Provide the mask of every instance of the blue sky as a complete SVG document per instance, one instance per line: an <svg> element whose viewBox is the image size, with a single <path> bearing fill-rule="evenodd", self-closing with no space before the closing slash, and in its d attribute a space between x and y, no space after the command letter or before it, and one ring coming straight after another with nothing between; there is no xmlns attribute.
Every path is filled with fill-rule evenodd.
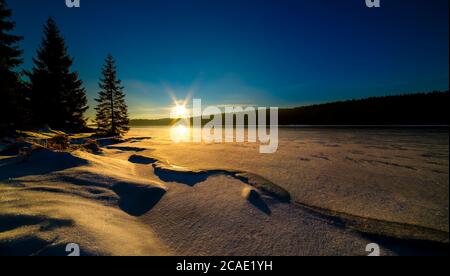
<svg viewBox="0 0 450 276"><path fill-rule="evenodd" d="M30 69L35 52L41 41L43 24L50 15L55 18L68 45L70 54L75 58L74 69L78 70L87 90L91 102L98 92L97 83L104 58L110 52L118 62L119 76L125 85L132 118L167 117L167 108L173 105L169 91L182 100L189 94L205 103L218 105L241 104L287 107L338 100L419 91L448 90L449 72L448 0L382 0L382 8L368 10L364 0L129 0L81 0L81 9L66 9L65 0L9 0L17 26L15 33L26 37L21 46L25 51L24 69ZM93 116L92 108L88 115Z"/></svg>

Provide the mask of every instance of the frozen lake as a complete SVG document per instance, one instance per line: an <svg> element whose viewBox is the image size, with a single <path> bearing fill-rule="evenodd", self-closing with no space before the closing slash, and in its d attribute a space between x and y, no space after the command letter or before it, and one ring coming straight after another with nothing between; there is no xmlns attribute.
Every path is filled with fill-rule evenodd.
<svg viewBox="0 0 450 276"><path fill-rule="evenodd" d="M278 152L271 154L259 154L259 143L216 143L212 144L200 143L173 143L170 138L170 129L166 127L150 127L148 128L132 128L128 137L151 137L153 139L138 143L153 150L154 155L168 160L173 164L190 168L242 170L257 174L288 190L295 201L307 205L352 215L419 226L448 232L449 178L448 154L449 150L448 128L284 128L280 128Z"/></svg>

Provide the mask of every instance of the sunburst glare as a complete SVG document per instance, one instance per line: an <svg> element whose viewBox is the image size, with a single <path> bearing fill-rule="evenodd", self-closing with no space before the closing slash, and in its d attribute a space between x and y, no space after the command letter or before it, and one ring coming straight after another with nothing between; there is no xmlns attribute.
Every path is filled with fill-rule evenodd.
<svg viewBox="0 0 450 276"><path fill-rule="evenodd" d="M186 107L183 105L178 105L174 107L172 111L173 115L175 115L176 118L183 118L187 116L188 115L188 111Z"/></svg>

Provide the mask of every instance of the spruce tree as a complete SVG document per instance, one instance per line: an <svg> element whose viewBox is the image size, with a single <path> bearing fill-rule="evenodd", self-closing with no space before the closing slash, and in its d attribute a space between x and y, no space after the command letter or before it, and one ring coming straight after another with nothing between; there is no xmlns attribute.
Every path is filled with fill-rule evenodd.
<svg viewBox="0 0 450 276"><path fill-rule="evenodd" d="M82 82L79 78L77 72L71 71L73 60L68 54L65 42L54 20L49 18L44 29L44 37L41 45L37 52L37 57L33 59L34 67L28 75L30 80L30 88L32 92L32 102L34 114L36 118L36 123L41 126L47 125L53 128L69 130L70 131L79 131L86 127L86 121L83 114L88 109L86 93Z"/></svg>
<svg viewBox="0 0 450 276"><path fill-rule="evenodd" d="M117 77L117 71L114 59L110 54L105 60L105 64L102 70L102 77L99 84L100 89L99 96L96 100L98 104L96 108L96 121L98 128L98 132L103 135L118 135L120 136L126 133L129 129L128 124L129 126L128 109L125 100L125 94L123 90L125 88L121 85L121 81Z"/></svg>
<svg viewBox="0 0 450 276"><path fill-rule="evenodd" d="M22 62L22 51L18 48L17 43L23 38L9 33L15 28L15 23L9 20L13 12L7 7L5 0L0 0L0 135L4 135L8 132L22 126L22 120L21 107L23 104L23 98L20 93L23 92L21 85L19 74L15 70Z"/></svg>

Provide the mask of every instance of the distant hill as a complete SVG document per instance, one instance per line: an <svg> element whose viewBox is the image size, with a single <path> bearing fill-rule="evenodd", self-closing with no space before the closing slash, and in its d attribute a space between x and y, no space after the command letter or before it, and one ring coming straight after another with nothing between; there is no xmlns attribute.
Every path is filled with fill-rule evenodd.
<svg viewBox="0 0 450 276"><path fill-rule="evenodd" d="M292 108L279 109L279 124L282 125L448 125L448 115L449 91L445 92L439 92L408 94L395 96L377 97L356 100L352 100L307 106ZM131 120L130 126L165 126L173 124L176 121L169 119L161 119L159 120Z"/></svg>
<svg viewBox="0 0 450 276"><path fill-rule="evenodd" d="M151 120L147 119L133 119L131 120L130 121L130 126L134 127L149 126L168 126L173 124L173 123L177 121L172 119L155 119Z"/></svg>

